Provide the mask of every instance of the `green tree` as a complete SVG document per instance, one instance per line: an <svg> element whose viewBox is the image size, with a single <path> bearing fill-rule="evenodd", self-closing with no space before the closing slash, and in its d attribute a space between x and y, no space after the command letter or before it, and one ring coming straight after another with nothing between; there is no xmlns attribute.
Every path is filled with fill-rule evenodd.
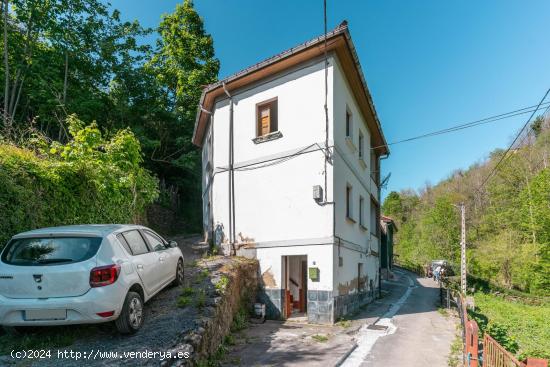
<svg viewBox="0 0 550 367"><path fill-rule="evenodd" d="M187 0L182 4L177 4L174 12L164 16L158 28L159 38L153 57L146 65L147 72L154 77L156 88L152 96L157 107L152 111L149 120L144 122L141 138L151 168L155 171L166 185L177 187L180 201L192 228L196 230L200 228L201 208L200 178L201 170L199 150L191 143L196 112L203 86L216 81L220 63L215 57L212 37L205 32L202 20L194 8L192 1Z"/></svg>

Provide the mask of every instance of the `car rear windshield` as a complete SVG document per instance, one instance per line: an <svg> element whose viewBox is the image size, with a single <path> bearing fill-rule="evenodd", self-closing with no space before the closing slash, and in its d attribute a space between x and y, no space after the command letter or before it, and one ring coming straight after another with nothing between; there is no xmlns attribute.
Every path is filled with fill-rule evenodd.
<svg viewBox="0 0 550 367"><path fill-rule="evenodd" d="M44 265L59 265L84 261L94 256L97 252L103 238L97 237L46 237L44 238L25 238L15 239L9 242L2 254L1 258L4 263L15 265L29 266Z"/></svg>

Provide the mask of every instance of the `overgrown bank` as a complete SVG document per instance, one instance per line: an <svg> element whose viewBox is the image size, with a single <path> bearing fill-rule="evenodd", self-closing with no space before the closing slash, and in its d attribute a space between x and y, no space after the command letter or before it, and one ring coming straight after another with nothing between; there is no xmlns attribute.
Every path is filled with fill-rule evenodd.
<svg viewBox="0 0 550 367"><path fill-rule="evenodd" d="M400 264L413 268L423 267L431 260L442 258L458 264L460 252L460 212L455 205L464 202L466 209L466 217L468 256L468 272L479 277L509 289L516 289L537 295L550 295L550 207L547 202L550 195L550 118L540 117L534 121L518 140L518 144L508 153L501 150L494 151L485 162L475 164L466 170L456 170L446 179L434 186L429 185L417 192L410 190L390 193L385 200L382 211L396 220L399 228L396 238L395 252ZM496 165L503 159L501 163L491 176Z"/></svg>
<svg viewBox="0 0 550 367"><path fill-rule="evenodd" d="M0 220L0 248L10 237L19 232L42 227L86 223L128 223L142 220L145 207L158 197L157 179L141 166L142 161L140 144L131 131L127 129L121 130L109 138L103 137L96 124L86 125L74 116L70 116L67 121L71 138L65 145L55 142L51 143L40 135L35 135L21 147L5 142L0 142Z"/></svg>

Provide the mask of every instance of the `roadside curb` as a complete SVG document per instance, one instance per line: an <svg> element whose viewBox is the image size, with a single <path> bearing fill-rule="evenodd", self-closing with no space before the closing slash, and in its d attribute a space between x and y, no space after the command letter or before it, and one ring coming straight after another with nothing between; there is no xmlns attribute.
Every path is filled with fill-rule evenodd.
<svg viewBox="0 0 550 367"><path fill-rule="evenodd" d="M338 367L342 365L343 363L356 348L357 348L358 345L355 341L354 343L350 349L343 355L339 358L335 365L335 367Z"/></svg>

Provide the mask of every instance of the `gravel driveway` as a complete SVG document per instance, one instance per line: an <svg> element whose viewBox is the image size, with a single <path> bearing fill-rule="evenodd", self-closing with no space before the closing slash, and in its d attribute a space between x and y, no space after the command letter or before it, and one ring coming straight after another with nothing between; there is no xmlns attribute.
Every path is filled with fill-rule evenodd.
<svg viewBox="0 0 550 367"><path fill-rule="evenodd" d="M41 333L67 333L78 336L72 345L63 348L51 350L51 358L38 360L32 365L43 366L70 366L81 365L94 366L117 365L153 365L157 366L161 363L158 358L154 359L132 359L122 355L123 352L165 351L171 347L179 335L186 332L194 326L197 318L197 311L194 307L180 308L176 306L177 297L181 294L181 287L168 286L147 303L145 307L145 319L142 328L137 334L129 336L119 335L112 323L96 325L79 325L64 327L53 327L35 330L39 338ZM196 269L189 265L199 256L191 250L191 245L197 242L197 237L187 238L177 237L172 239L178 242L184 253L186 264L185 268L186 282L194 277ZM77 361L73 358L58 358L58 352L63 350L83 353L81 355L91 359ZM0 360L0 365L29 365L30 360L17 361L8 356L3 356ZM118 352L118 357L111 354L111 358L87 357L91 355L96 355L96 351L105 352Z"/></svg>

